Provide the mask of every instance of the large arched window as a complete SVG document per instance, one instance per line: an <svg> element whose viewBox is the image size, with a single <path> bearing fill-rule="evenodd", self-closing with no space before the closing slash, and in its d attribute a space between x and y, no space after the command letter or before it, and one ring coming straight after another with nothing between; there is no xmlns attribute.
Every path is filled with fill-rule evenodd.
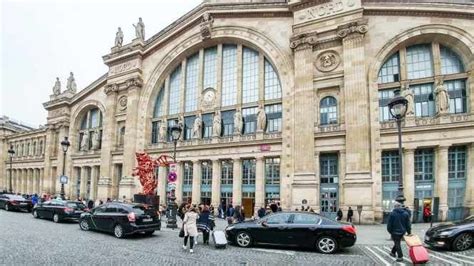
<svg viewBox="0 0 474 266"><path fill-rule="evenodd" d="M102 128L102 115L101 111L97 108L93 108L88 111L83 116L81 121L78 140L79 140L78 146L80 151L97 150L101 148Z"/></svg>
<svg viewBox="0 0 474 266"><path fill-rule="evenodd" d="M208 138L226 136L237 134L254 134L260 130L268 133L280 132L282 127L281 110L282 89L278 75L274 67L264 54L252 48L237 44L221 44L211 47L205 48L187 57L171 71L165 82L159 85L159 91L155 103L152 122L151 143L156 143L170 138L163 136L167 130L162 129L181 122L184 126L183 139ZM215 110L219 110L222 128L221 130L214 130L213 126L216 122L214 118L216 114ZM196 133L194 128L195 120L198 116L201 120L201 132ZM234 116L242 115L242 125L234 128ZM266 121L257 123L259 108L264 111ZM237 133L236 128L242 131ZM263 106L258 105L263 102Z"/></svg>
<svg viewBox="0 0 474 266"><path fill-rule="evenodd" d="M467 110L466 87L467 74L460 58L456 53L447 47L436 43L425 43L404 47L390 56L384 63L379 71L378 77L379 89L379 117L380 121L386 121L392 119L387 104L393 96L394 90L401 88L401 84L408 84L408 88L413 92L414 105L413 108L415 116L420 117L427 117L434 116L438 111L436 105L436 79L442 80L442 86L447 90L449 97L449 113L465 113Z"/></svg>
<svg viewBox="0 0 474 266"><path fill-rule="evenodd" d="M337 118L337 100L333 97L330 96L323 98L320 103L320 118L321 122L320 123L321 125L336 124L338 123Z"/></svg>

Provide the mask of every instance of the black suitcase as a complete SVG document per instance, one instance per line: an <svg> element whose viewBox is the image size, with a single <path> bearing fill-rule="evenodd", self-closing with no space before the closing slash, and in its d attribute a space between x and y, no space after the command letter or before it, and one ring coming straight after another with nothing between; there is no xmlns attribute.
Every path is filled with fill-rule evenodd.
<svg viewBox="0 0 474 266"><path fill-rule="evenodd" d="M214 231L213 230L212 235L213 241L216 248L226 248L227 244L227 240L224 232L222 231L216 231L218 230Z"/></svg>

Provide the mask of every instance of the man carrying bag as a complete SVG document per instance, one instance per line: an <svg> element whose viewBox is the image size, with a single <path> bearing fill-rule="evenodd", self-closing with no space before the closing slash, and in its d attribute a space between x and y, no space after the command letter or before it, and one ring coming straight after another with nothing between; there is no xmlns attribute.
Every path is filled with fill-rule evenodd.
<svg viewBox="0 0 474 266"><path fill-rule="evenodd" d="M411 230L410 215L406 209L402 207L402 205L398 202L394 203L394 208L391 213L387 225L387 230L390 234L393 241L394 241L394 245L390 253L391 256L393 257L397 256L396 262L403 262L403 255L401 247L401 240L406 233L411 234Z"/></svg>

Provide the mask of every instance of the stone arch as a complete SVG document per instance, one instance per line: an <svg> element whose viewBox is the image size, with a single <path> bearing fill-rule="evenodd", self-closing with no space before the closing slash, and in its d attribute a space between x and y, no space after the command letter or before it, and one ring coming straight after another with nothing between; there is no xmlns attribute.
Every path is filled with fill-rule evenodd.
<svg viewBox="0 0 474 266"><path fill-rule="evenodd" d="M96 100L86 100L88 101L81 102L71 116L71 120L69 132L69 140L71 144L71 148L77 148L77 135L76 133L79 129L82 118L89 110L95 108L99 108L99 109L102 114L102 118L104 119L106 110L103 104L100 102Z"/></svg>
<svg viewBox="0 0 474 266"><path fill-rule="evenodd" d="M282 97L289 96L293 90L293 66L290 49L286 53L284 48L279 46L268 37L257 30L236 26L224 26L212 28L212 39L203 44L200 33L195 34L182 41L155 65L157 65L150 75L143 88L139 101L139 106L143 106L145 111L138 115L137 132L137 150L142 150L146 145L151 126L150 120L153 114L154 103L159 91L159 85L163 83L168 73L175 67L177 62L199 49L206 46L229 41L245 45L258 51L262 52L274 67L279 77L282 88Z"/></svg>

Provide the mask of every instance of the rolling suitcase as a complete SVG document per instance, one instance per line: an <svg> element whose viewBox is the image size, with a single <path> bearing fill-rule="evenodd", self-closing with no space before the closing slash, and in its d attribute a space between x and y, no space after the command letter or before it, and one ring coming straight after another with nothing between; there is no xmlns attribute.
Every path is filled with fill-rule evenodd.
<svg viewBox="0 0 474 266"><path fill-rule="evenodd" d="M227 240L224 232L222 231L216 231L218 230L214 231L213 230L212 235L213 241L216 248L226 248L227 244Z"/></svg>
<svg viewBox="0 0 474 266"><path fill-rule="evenodd" d="M421 246L413 246L409 247L409 255L414 265L415 264L421 264L425 263L429 261L429 256L427 251L426 248L420 245Z"/></svg>

